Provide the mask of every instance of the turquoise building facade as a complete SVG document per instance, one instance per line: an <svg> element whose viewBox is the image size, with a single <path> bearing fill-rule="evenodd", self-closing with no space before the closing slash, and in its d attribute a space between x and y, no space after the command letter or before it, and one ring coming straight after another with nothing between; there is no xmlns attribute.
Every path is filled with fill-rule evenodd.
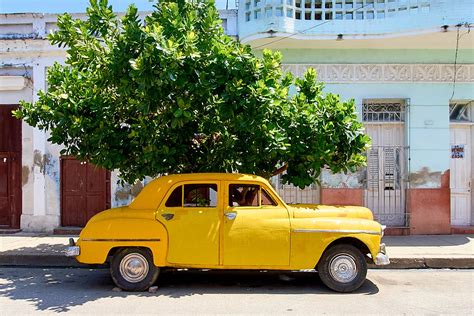
<svg viewBox="0 0 474 316"><path fill-rule="evenodd" d="M368 166L354 174L333 175L327 172L322 174L319 199L321 203L338 204L359 204L372 208L378 220L391 227L392 234L433 234L465 231L474 225L474 201L471 190L473 173L471 148L474 140L472 109L474 97L474 29L474 2L467 0L446 1L386 0L243 0L238 5L238 37L241 42L249 44L259 55L263 49L279 50L283 55L283 68L300 77L309 66L315 68L321 81L325 82L325 91L337 93L344 99L355 99L358 113L373 141L372 148L367 152Z"/></svg>

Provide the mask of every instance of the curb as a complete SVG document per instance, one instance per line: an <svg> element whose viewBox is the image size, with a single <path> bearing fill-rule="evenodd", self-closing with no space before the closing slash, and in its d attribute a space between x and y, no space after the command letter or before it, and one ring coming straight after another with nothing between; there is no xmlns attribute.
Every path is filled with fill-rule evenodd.
<svg viewBox="0 0 474 316"><path fill-rule="evenodd" d="M81 264L77 262L74 258L64 256L56 255L38 255L30 254L21 255L15 254L1 255L0 253L0 266L16 267L20 267L51 268L86 268L97 267L97 265L91 265Z"/></svg>
<svg viewBox="0 0 474 316"><path fill-rule="evenodd" d="M390 258L390 264L385 266L377 266L373 264L369 264L369 268L376 269L474 269L474 258Z"/></svg>
<svg viewBox="0 0 474 316"><path fill-rule="evenodd" d="M78 263L74 258L58 255L12 254L0 254L0 266L31 267L40 267L48 268L52 267L59 268L96 268L107 267L107 265L87 265ZM390 258L391 264L384 266L377 266L373 264L368 265L368 269L474 269L474 258Z"/></svg>

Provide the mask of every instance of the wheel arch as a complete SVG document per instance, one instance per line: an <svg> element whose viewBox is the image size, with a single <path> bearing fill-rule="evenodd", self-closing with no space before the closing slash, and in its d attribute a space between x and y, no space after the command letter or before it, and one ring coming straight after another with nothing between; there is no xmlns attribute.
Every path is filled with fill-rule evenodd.
<svg viewBox="0 0 474 316"><path fill-rule="evenodd" d="M136 248L143 249L149 251L149 252L152 257L155 267L159 267L163 266L162 261L164 260L163 256L160 256L160 255L156 249L150 245L132 244L134 245L121 245L115 246L109 249L106 259L108 263L110 263L113 256L117 253L123 249L132 248Z"/></svg>
<svg viewBox="0 0 474 316"><path fill-rule="evenodd" d="M324 249L323 254L328 250L333 247L337 245L341 245L345 244L347 245L351 245L355 247L363 253L366 257L367 261L368 262L372 262L368 256L366 255L371 254L370 248L361 240L355 237L342 237L335 240L328 244L326 248Z"/></svg>
<svg viewBox="0 0 474 316"><path fill-rule="evenodd" d="M148 246L142 246L138 245L140 246L118 246L112 247L109 251L107 255L107 261L108 261L119 251L123 249L130 248L138 248L148 250L154 259L154 257L153 250Z"/></svg>

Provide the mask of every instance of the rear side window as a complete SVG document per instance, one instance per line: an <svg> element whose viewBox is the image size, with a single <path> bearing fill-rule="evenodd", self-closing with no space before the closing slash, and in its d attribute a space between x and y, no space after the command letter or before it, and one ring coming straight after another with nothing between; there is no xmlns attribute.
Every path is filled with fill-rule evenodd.
<svg viewBox="0 0 474 316"><path fill-rule="evenodd" d="M217 184L189 184L184 186L184 207L217 207Z"/></svg>
<svg viewBox="0 0 474 316"><path fill-rule="evenodd" d="M175 188L169 197L165 204L166 207L183 207L183 201L184 203L184 207L217 207L217 184L186 184L186 185Z"/></svg>
<svg viewBox="0 0 474 316"><path fill-rule="evenodd" d="M178 186L180 187L175 188L171 195L169 197L165 204L166 207L181 207L182 205L182 186Z"/></svg>

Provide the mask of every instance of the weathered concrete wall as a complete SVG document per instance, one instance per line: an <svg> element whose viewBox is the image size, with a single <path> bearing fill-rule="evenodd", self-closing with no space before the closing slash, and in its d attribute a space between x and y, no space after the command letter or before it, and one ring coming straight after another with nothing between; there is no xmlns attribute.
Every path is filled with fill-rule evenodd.
<svg viewBox="0 0 474 316"><path fill-rule="evenodd" d="M112 194L111 198L111 202L112 207L118 207L130 204L133 199L140 193L143 188L152 178L147 177L147 178L141 181L137 181L136 183L132 184L127 183L121 184L120 179L119 173L116 171L111 173L111 183L112 187L111 190Z"/></svg>
<svg viewBox="0 0 474 316"><path fill-rule="evenodd" d="M333 174L328 170L324 169L321 173L321 186L324 188L363 188L365 179L366 179L366 175L365 168L361 168L360 172L353 172Z"/></svg>

